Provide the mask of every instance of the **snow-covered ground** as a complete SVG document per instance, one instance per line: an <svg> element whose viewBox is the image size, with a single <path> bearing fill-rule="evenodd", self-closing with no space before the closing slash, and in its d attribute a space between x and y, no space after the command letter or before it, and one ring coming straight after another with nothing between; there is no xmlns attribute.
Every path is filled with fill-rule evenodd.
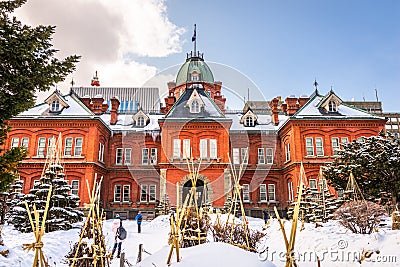
<svg viewBox="0 0 400 267"><path fill-rule="evenodd" d="M360 266L358 260L361 256L363 249L375 252L363 262L362 266L400 266L400 230L390 230L390 218L388 218L386 226L381 227L379 231L369 235L356 235L339 225L337 221L331 221L316 229L314 224L305 224L305 228L302 232L299 225L295 248L295 256L299 266L317 266L316 257L320 258L322 266ZM171 266L183 267L218 266L285 266L285 247L277 219L272 219L271 223L266 230L267 236L262 246L266 249L260 254L252 253L230 245L212 242L197 246L180 250L181 260L178 264L174 253ZM168 216L161 216L151 221L144 221L142 225L142 233L138 234L135 220L122 222L129 234L122 246L125 253L127 262L124 266L136 265L139 243L144 245L143 261L135 266L166 266L167 256L170 249L168 243L169 221ZM2 231L3 241L10 251L8 258L0 257L0 267L19 267L32 266L33 252L22 251L22 244L34 242L33 233L20 233L10 225L5 225ZM76 228L68 231L59 231L45 234L43 238L44 245L43 250L51 266L68 266L64 261L65 255L69 252L71 245L77 241L80 229ZM111 227L112 220L108 220L103 223L108 248L111 250L113 243ZM249 218L249 228L261 230L264 223L262 219ZM120 267L119 258L112 261L111 267ZM286 221L285 225L288 235L290 234L291 221Z"/></svg>

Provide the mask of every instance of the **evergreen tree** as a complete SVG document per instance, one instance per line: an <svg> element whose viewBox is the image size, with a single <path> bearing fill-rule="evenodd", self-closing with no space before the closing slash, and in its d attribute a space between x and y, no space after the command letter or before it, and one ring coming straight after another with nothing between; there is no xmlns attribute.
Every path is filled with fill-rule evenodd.
<svg viewBox="0 0 400 267"><path fill-rule="evenodd" d="M36 90L43 91L50 89L50 87L63 80L65 76L72 72L79 58L78 56L71 56L61 60L54 57L57 50L53 48L51 43L52 35L55 30L55 26L45 26L41 25L34 27L22 24L17 18L12 16L13 11L23 5L27 0L11 0L7 1L0 1L0 112L0 148L4 144L5 140L10 129L6 121L21 112L28 109L34 105ZM5 151L0 149L0 192L7 191L15 178L14 174L19 163L26 155L26 151L21 148L15 148Z"/></svg>
<svg viewBox="0 0 400 267"><path fill-rule="evenodd" d="M400 192L400 139L393 137L390 133L385 136L382 134L378 136L367 137L362 140L356 140L351 143L344 145L342 150L338 152L338 157L330 164L325 169L325 176L332 186L344 189L346 186L351 172L352 172L361 191L367 199L373 200L381 202L383 196L391 195L392 204L395 204Z"/></svg>

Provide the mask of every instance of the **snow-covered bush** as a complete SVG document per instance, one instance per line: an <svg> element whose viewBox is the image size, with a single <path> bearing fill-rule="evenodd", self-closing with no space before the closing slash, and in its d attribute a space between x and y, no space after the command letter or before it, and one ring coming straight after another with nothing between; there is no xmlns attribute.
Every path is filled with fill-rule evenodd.
<svg viewBox="0 0 400 267"><path fill-rule="evenodd" d="M385 209L381 206L375 203L368 201L350 201L342 205L334 214L336 219L340 220L340 224L349 229L354 233L368 234L372 233L374 229L378 226L382 219L385 214Z"/></svg>

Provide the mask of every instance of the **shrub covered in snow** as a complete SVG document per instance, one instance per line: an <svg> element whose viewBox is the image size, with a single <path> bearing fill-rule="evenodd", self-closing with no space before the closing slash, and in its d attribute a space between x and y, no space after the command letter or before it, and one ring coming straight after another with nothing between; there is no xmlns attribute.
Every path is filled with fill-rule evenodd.
<svg viewBox="0 0 400 267"><path fill-rule="evenodd" d="M372 202L366 201L353 201L347 202L340 207L334 214L336 219L340 220L340 224L349 229L354 233L371 234L374 230L379 224L383 218L385 214L385 209L381 206Z"/></svg>

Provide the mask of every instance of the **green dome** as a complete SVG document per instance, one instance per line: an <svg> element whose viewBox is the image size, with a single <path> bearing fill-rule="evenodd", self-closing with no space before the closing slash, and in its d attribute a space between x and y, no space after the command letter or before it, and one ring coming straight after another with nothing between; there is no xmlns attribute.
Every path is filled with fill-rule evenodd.
<svg viewBox="0 0 400 267"><path fill-rule="evenodd" d="M176 85L179 85L187 82L196 81L201 81L209 83L214 83L214 78L212 73L209 67L204 61L205 60L201 57L188 57L186 61L182 66L178 72L176 79ZM191 76L191 75L194 71L198 73L199 75L197 80L193 80Z"/></svg>

